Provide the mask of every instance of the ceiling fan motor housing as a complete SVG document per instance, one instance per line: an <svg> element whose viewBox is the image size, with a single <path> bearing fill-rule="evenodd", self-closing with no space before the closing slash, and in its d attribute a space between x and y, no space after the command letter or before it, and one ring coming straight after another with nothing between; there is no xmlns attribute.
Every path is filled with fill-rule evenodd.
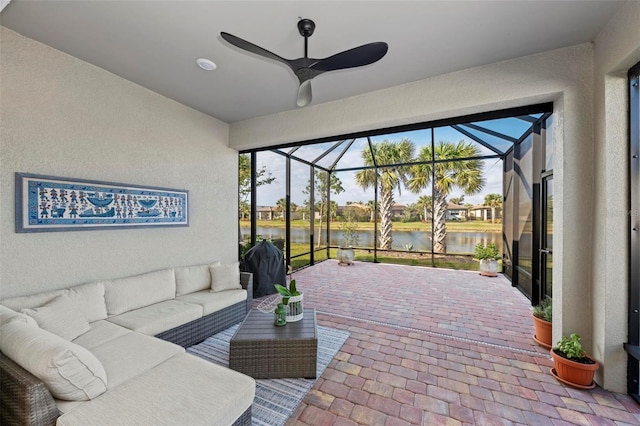
<svg viewBox="0 0 640 426"><path fill-rule="evenodd" d="M310 37L314 32L315 28L315 24L312 20L308 19L304 18L306 19L301 19L299 20L297 25L300 35L301 35L306 38L306 37Z"/></svg>

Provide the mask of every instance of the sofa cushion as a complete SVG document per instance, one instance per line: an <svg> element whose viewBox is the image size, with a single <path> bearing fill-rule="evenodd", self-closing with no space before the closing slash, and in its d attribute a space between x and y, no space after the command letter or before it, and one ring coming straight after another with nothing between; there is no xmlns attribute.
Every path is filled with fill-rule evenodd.
<svg viewBox="0 0 640 426"><path fill-rule="evenodd" d="M221 262L213 262L208 264L189 266L174 268L176 284L176 296L179 296L207 289L211 288L211 275L209 269L209 265L219 265Z"/></svg>
<svg viewBox="0 0 640 426"><path fill-rule="evenodd" d="M99 282L95 282L69 288L66 293L78 310L83 312L87 321L91 323L95 321L107 319L107 311L105 299L105 289L103 284Z"/></svg>
<svg viewBox="0 0 640 426"><path fill-rule="evenodd" d="M175 281L175 277L173 269L165 269L144 274L115 280L104 281L100 282L104 285L107 310L109 315L118 315L136 309L174 298L176 290Z"/></svg>
<svg viewBox="0 0 640 426"><path fill-rule="evenodd" d="M144 307L115 316L109 318L108 321L138 332L152 336L171 329L202 317L203 309L201 306L175 300L169 300Z"/></svg>
<svg viewBox="0 0 640 426"><path fill-rule="evenodd" d="M255 394L255 380L250 377L206 361L189 354L180 354L145 372L134 380L129 381L111 390L98 399L85 403L62 415L57 421L58 426L69 426L95 424L97 419L114 419L114 412L119 424L140 425L210 425L225 426L233 424L252 404Z"/></svg>
<svg viewBox="0 0 640 426"><path fill-rule="evenodd" d="M35 319L39 326L44 329L65 339L70 341L90 330L89 324L86 320L84 314L76 309L67 295L63 294L56 297L42 307L31 309L22 309L23 313Z"/></svg>
<svg viewBox="0 0 640 426"><path fill-rule="evenodd" d="M238 290L230 290L215 292L215 293L208 290L201 291L178 297L175 300L200 305L203 309L203 315L208 315L239 302L244 302L247 298L247 291L243 289Z"/></svg>
<svg viewBox="0 0 640 426"><path fill-rule="evenodd" d="M98 282L81 285L65 289L46 292L33 295L16 297L2 300L0 303L18 312L24 309L33 309L44 305L52 300L56 297L64 294L68 296L79 311L83 313L87 321L91 322L107 318L107 313L104 296L105 292L104 286Z"/></svg>
<svg viewBox="0 0 640 426"><path fill-rule="evenodd" d="M105 392L107 388L107 375L102 365L94 355L86 349L38 327L21 321L11 321L0 328L0 350L15 362L35 376L44 382L54 397L66 400L89 400Z"/></svg>
<svg viewBox="0 0 640 426"><path fill-rule="evenodd" d="M211 265L209 268L211 275L211 291L213 292L236 289L241 289L240 278L239 262L232 262L234 263L223 265Z"/></svg>
<svg viewBox="0 0 640 426"><path fill-rule="evenodd" d="M18 320L23 322L30 323L37 326L37 324L35 320L29 316L15 311L3 305L0 305L0 326L4 325L10 321Z"/></svg>
<svg viewBox="0 0 640 426"><path fill-rule="evenodd" d="M100 320L90 324L90 330L73 340L73 343L77 344L85 348L90 350L94 348L124 335L132 332L132 331L124 327L117 325L106 320Z"/></svg>
<svg viewBox="0 0 640 426"><path fill-rule="evenodd" d="M133 378L154 367L177 354L184 353L184 349L180 346L159 339L134 332L132 332L93 348L92 352L101 362L109 378L109 387L110 391L128 380ZM146 398L138 396L138 400ZM164 392L163 388L159 392Z"/></svg>

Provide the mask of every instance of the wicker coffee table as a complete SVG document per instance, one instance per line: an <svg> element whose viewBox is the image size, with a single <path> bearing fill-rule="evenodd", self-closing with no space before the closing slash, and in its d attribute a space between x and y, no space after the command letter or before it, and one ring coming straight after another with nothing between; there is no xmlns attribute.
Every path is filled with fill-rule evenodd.
<svg viewBox="0 0 640 426"><path fill-rule="evenodd" d="M229 367L257 379L288 378L316 378L317 348L317 341L316 316L315 309L305 309L302 320L280 327L274 326L274 315L270 313L264 313L257 310L251 310L230 341L229 362Z"/></svg>

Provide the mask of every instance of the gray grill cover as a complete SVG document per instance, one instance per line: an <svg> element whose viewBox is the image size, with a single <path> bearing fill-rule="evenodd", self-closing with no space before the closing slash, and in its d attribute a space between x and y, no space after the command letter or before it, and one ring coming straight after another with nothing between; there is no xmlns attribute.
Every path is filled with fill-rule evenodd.
<svg viewBox="0 0 640 426"><path fill-rule="evenodd" d="M246 270L253 273L253 281L254 297L259 297L276 293L275 284L280 284L286 287L286 273L283 252L265 239L247 251L244 257L244 262Z"/></svg>

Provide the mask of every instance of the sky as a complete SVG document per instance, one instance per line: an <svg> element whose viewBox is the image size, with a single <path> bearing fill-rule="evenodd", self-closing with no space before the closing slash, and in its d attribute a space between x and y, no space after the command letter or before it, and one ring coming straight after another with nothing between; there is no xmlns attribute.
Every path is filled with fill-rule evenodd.
<svg viewBox="0 0 640 426"><path fill-rule="evenodd" d="M257 204L263 206L274 206L277 200L285 197L285 165L284 158L277 154L270 152L258 156L258 167L264 167L276 180L272 184L259 187ZM482 204L486 194L493 193L502 194L502 160L498 159L483 160L484 168L485 186L479 195L465 195L464 199L465 203L474 204ZM343 206L349 201L361 201L365 203L375 197L372 187L365 191L355 183L355 171L350 172L338 172L337 175L340 180L345 191L339 194L332 194L330 199ZM301 206L308 197L303 192L309 180L309 166L297 167L293 164L292 169L292 187L291 191L292 201ZM395 196L395 202L408 205L414 203L420 195L430 195L430 191L426 190L419 194L413 193L402 186L400 194L396 191ZM454 189L448 199L464 195L462 190Z"/></svg>
<svg viewBox="0 0 640 426"><path fill-rule="evenodd" d="M263 168L276 179L272 184L258 187L257 204L261 206L274 206L277 200L285 197L285 157L270 151L258 152L258 168ZM464 195L464 202L474 205L483 203L485 195L492 193L502 194L502 161L497 158L483 160L485 184L481 192L475 195L466 195L458 188L453 190L448 199ZM349 201L365 203L375 197L373 189L364 190L356 184L354 177L356 172L336 172L345 191L339 194L332 194L330 199L343 206ZM301 206L308 197L304 192L310 176L309 166L296 161L292 161L291 201ZM408 137L416 146L415 156L423 146L431 146L431 129L425 129L371 137L373 142L384 140L398 141ZM458 142L462 140L475 145L480 149L481 156L496 154L451 127L447 126L433 129L433 136L436 143L440 141ZM509 135L519 136L531 125L524 121L514 118L486 121L479 124ZM336 170L363 166L362 153L367 143L366 138L358 138L337 163ZM319 144L303 146L293 154L309 161L316 160L337 142L328 142ZM425 190L419 194L415 194L402 187L400 193L395 192L395 201L404 204L413 204L420 195L430 195L430 190ZM344 145L342 145L318 161L319 166L329 167L336 160ZM482 134L484 140L490 142L502 152L510 148L510 143L493 136Z"/></svg>

